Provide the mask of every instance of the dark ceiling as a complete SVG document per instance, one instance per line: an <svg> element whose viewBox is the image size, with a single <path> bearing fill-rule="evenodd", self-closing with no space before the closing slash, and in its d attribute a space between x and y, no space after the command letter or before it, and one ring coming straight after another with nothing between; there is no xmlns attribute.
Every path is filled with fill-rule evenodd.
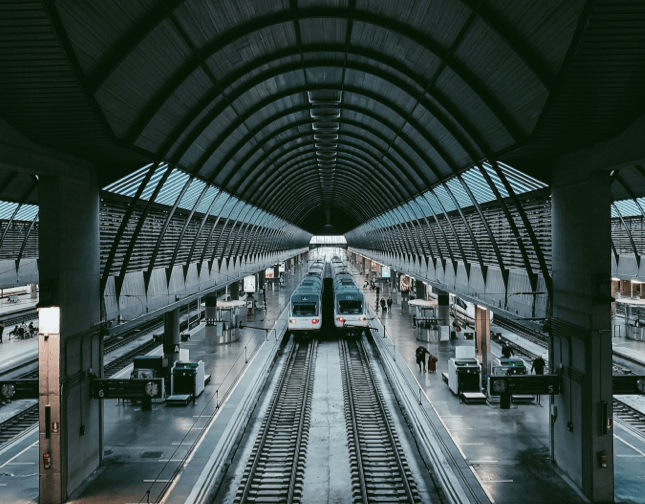
<svg viewBox="0 0 645 504"><path fill-rule="evenodd" d="M91 0L16 1L0 4L0 116L33 141L98 163L104 185L152 160L167 161L297 225L314 231L327 224L343 233L485 158L502 159L548 182L549 172L541 168L549 158L613 137L645 112L645 2L562 0L418 0L398 1L270 0ZM29 189L30 181L0 170L0 199L14 200ZM28 197L37 203L37 190Z"/></svg>

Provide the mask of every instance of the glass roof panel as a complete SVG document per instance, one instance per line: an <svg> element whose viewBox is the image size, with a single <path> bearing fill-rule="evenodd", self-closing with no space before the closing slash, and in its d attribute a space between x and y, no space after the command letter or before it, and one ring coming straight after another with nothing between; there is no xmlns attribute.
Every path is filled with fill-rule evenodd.
<svg viewBox="0 0 645 504"><path fill-rule="evenodd" d="M152 164L151 163L128 175L104 187L103 189L110 192L127 196L134 196L138 188Z"/></svg>
<svg viewBox="0 0 645 504"><path fill-rule="evenodd" d="M456 199L458 203L461 208L466 208L474 205L471 199L459 180L455 177L448 181L446 184ZM452 201L452 198L449 199Z"/></svg>
<svg viewBox="0 0 645 504"><path fill-rule="evenodd" d="M170 167L166 164L159 166L151 178L146 187L142 193L141 198L146 201L150 199L158 183L165 173Z"/></svg>
<svg viewBox="0 0 645 504"><path fill-rule="evenodd" d="M12 216L19 204L12 202L0 201L0 220L9 220Z"/></svg>
<svg viewBox="0 0 645 504"><path fill-rule="evenodd" d="M624 200L613 202L615 206L623 217L629 217L638 216L642 215L635 200ZM617 217L618 217L618 213L614 216L614 209L612 206L612 217Z"/></svg>
<svg viewBox="0 0 645 504"><path fill-rule="evenodd" d="M210 186L197 208L196 211L202 214L206 212L216 196L219 194L219 190L215 186Z"/></svg>
<svg viewBox="0 0 645 504"><path fill-rule="evenodd" d="M161 189L155 201L155 203L161 204L169 206L173 206L182 190L190 178L188 174L174 168L172 172Z"/></svg>
<svg viewBox="0 0 645 504"><path fill-rule="evenodd" d="M38 213L39 209L39 205L24 204L26 205L22 205L15 218L15 220L20 221L31 221L35 218Z"/></svg>
<svg viewBox="0 0 645 504"><path fill-rule="evenodd" d="M481 204L495 200L495 196L492 190L486 181L479 168L475 167L463 173L462 177L464 181L468 186L475 197L476 201Z"/></svg>
<svg viewBox="0 0 645 504"><path fill-rule="evenodd" d="M193 180L183 197L179 204L179 207L185 209L192 211L197 201L203 190L206 186L206 183L198 179L193 179Z"/></svg>

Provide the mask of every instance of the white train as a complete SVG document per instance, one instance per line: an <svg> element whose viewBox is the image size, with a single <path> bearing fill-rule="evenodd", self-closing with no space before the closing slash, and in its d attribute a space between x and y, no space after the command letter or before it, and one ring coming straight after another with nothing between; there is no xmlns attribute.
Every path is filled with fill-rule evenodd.
<svg viewBox="0 0 645 504"><path fill-rule="evenodd" d="M367 314L367 309L363 294L356 285L351 274L348 273L345 266L338 257L333 257L332 262L333 288L334 298L334 324L336 329L349 334L360 334L367 329L369 320Z"/></svg>
<svg viewBox="0 0 645 504"><path fill-rule="evenodd" d="M324 269L324 263L321 269L317 263L310 268L308 273L291 295L289 308L288 329L293 335L310 336L321 331L322 325L322 317L323 281L322 276Z"/></svg>

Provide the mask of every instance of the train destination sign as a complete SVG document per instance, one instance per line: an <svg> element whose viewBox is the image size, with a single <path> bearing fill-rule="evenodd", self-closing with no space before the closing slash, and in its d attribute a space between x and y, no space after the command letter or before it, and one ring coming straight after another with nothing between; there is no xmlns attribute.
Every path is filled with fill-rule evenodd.
<svg viewBox="0 0 645 504"><path fill-rule="evenodd" d="M93 397L99 399L139 399L143 397L158 398L162 397L164 384L162 378L153 378L149 379L93 379Z"/></svg>
<svg viewBox="0 0 645 504"><path fill-rule="evenodd" d="M489 395L515 394L559 394L560 390L560 379L558 375L515 375L511 376L490 376L488 385Z"/></svg>
<svg viewBox="0 0 645 504"><path fill-rule="evenodd" d="M36 377L35 379L26 379L14 380L0 381L0 396L8 400L31 399L39 399L39 381Z"/></svg>
<svg viewBox="0 0 645 504"><path fill-rule="evenodd" d="M633 375L616 375L612 377L613 387L613 395L630 395L645 394L645 376Z"/></svg>

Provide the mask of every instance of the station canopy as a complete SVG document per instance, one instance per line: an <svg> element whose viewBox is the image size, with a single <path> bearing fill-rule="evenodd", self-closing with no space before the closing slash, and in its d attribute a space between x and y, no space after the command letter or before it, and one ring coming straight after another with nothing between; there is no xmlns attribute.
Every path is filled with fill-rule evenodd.
<svg viewBox="0 0 645 504"><path fill-rule="evenodd" d="M550 159L612 138L645 113L645 32L642 28L645 2L530 0L519 2L482 2L471 0L288 0L120 0L85 2L70 0L46 0L42 2L8 1L0 5L2 54L14 56L0 60L0 118L35 143L94 162L99 168L101 186L126 191L135 186L111 186L126 177L131 182L145 165L171 166L174 174L168 189L194 180L313 233L328 225L344 234L407 204L406 213L419 211L420 197L438 210L503 198L508 184L496 182L504 176L522 192L550 183ZM38 204L36 180L0 162L0 199L21 204ZM645 197L645 170L635 166L623 168L612 190L616 200ZM187 208L200 188L182 194Z"/></svg>

